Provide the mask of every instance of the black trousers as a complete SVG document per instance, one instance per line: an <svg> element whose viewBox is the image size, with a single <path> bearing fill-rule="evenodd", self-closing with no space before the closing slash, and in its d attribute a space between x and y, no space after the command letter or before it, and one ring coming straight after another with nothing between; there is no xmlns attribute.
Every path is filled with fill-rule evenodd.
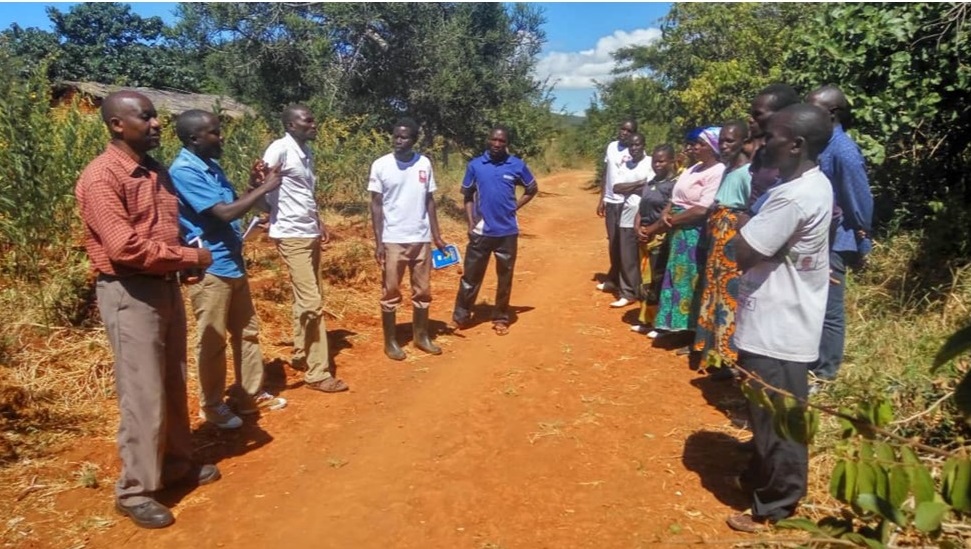
<svg viewBox="0 0 971 549"><path fill-rule="evenodd" d="M509 304L518 245L518 235L498 237L470 234L464 260L463 273L457 293L453 314L453 320L459 323L465 323L470 320L472 309L478 296L491 255L495 256L496 261L497 287L493 317L493 322L509 322Z"/></svg>
<svg viewBox="0 0 971 549"><path fill-rule="evenodd" d="M804 444L783 438L774 431L772 413L750 402L749 405L756 451L744 476L746 481L754 487L752 510L753 515L775 521L788 517L794 512L799 501L806 495L808 474L808 448ZM808 363L792 362L749 353L742 351L739 358L740 366L769 385L785 390L799 398L808 399ZM773 392L769 391L770 398L774 399Z"/></svg>

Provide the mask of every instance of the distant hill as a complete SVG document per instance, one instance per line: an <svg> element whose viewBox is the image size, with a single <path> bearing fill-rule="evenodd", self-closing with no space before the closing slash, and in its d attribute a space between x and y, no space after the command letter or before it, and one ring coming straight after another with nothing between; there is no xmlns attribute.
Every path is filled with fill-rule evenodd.
<svg viewBox="0 0 971 549"><path fill-rule="evenodd" d="M574 127L582 125L586 120L585 116L572 115L568 115L557 113L553 113L555 119L564 125L570 127Z"/></svg>

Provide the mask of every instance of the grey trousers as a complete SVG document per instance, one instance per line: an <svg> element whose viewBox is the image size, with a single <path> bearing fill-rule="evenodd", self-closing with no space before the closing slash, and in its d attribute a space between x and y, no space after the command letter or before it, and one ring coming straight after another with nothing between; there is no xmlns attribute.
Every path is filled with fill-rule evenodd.
<svg viewBox="0 0 971 549"><path fill-rule="evenodd" d="M632 301L640 300L641 273L640 268L640 251L635 228L617 228L618 233L617 237L620 259L619 284L619 296Z"/></svg>
<svg viewBox="0 0 971 549"><path fill-rule="evenodd" d="M605 222L608 241L609 268L606 279L609 282L619 287L620 281L619 281L621 269L620 244L620 220L624 204L617 204L605 203Z"/></svg>
<svg viewBox="0 0 971 549"><path fill-rule="evenodd" d="M166 479L179 479L191 469L192 446L187 404L186 377L186 319L179 283L147 276L119 278L100 275L96 288L98 304L115 360L116 389L121 417L117 438L122 465L121 475L115 486L116 497L123 506L135 506L152 499L152 493L162 488Z"/></svg>

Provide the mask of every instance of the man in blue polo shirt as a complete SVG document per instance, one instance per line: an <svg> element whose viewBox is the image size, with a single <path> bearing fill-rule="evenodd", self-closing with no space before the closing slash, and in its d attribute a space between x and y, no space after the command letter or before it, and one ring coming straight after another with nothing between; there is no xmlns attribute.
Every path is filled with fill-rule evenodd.
<svg viewBox="0 0 971 549"><path fill-rule="evenodd" d="M516 212L530 201L538 191L537 183L523 160L509 154L507 147L510 140L509 131L500 125L491 130L486 151L469 162L462 185L468 228L469 241L464 260L464 268L454 307L452 329L470 326L472 308L475 303L491 255L495 256L498 282L493 317L493 328L499 336L507 334L510 320L508 312L519 233ZM516 185L524 186L524 193L517 200Z"/></svg>
<svg viewBox="0 0 971 549"><path fill-rule="evenodd" d="M199 110L188 110L176 119L176 133L184 145L169 171L179 199L180 224L186 242L209 249L214 260L200 283L189 286L189 295L197 323L197 361L200 389L201 418L224 430L241 427L242 421L236 414L253 414L261 409L272 410L284 408L286 401L263 390L264 363L258 339L259 323L248 285L242 252L243 245L240 218L255 205L263 203L264 196L281 185L280 166L269 169L260 160L251 172L250 191L239 198L216 160L222 155L222 140L219 118L212 113ZM237 409L235 414L223 399L226 381L226 347L227 331L233 347L235 382L229 396Z"/></svg>

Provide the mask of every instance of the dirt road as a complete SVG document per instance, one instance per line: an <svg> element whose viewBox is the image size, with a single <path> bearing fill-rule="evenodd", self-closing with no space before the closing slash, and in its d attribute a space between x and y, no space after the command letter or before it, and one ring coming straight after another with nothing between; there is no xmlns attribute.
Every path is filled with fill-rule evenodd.
<svg viewBox="0 0 971 549"><path fill-rule="evenodd" d="M578 171L540 178L542 194L521 213L522 234L512 300L518 316L508 336L498 337L486 322L457 334L436 337L445 352L441 357L422 356L408 345L409 360L397 364L382 356L378 318L330 321L331 338L337 340L339 374L352 386L351 392L331 397L305 390L292 372L283 394L291 403L284 411L266 413L236 433L209 433L199 452L217 460L225 478L216 484L169 497L177 517L176 525L161 531L141 531L123 519L88 538L91 547L481 548L647 547L741 538L726 528L723 518L746 502L724 478L744 462L723 409L737 398L730 389L696 375L672 350L652 348L650 340L630 332L622 317L635 311L609 309L612 296L595 291L595 275L607 268L603 222L594 216L595 195L583 188L591 173ZM450 313L457 273L435 273L432 317L440 328ZM69 494L59 505L66 509L87 508L111 517L110 490L101 489L96 497ZM491 302L495 286L491 271L479 300ZM270 336L268 356L284 356L285 346L275 347ZM408 314L399 316L402 337L407 331Z"/></svg>

